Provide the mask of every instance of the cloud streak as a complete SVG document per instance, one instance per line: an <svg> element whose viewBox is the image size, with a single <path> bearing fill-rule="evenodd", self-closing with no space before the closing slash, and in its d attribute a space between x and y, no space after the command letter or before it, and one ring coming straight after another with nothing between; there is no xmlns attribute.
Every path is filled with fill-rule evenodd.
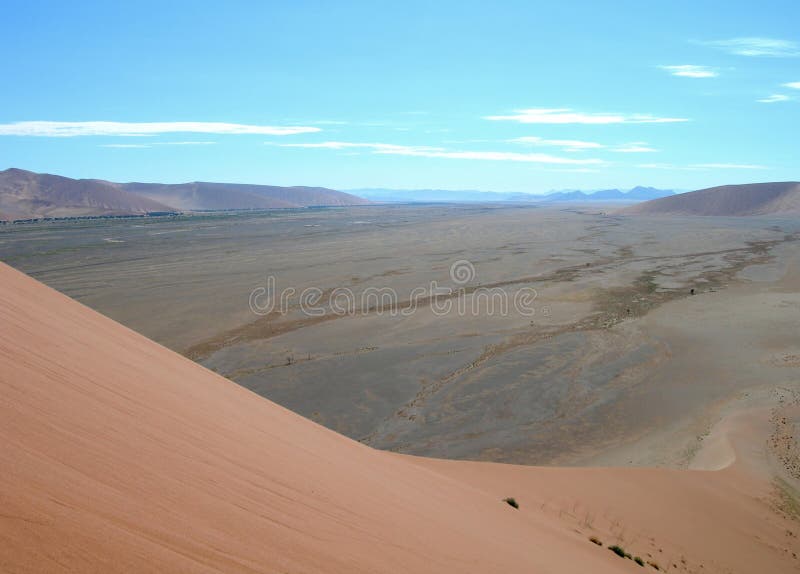
<svg viewBox="0 0 800 574"><path fill-rule="evenodd" d="M718 76L717 72L706 66L694 65L664 65L659 67L674 76L693 78L713 78Z"/></svg>
<svg viewBox="0 0 800 574"><path fill-rule="evenodd" d="M412 146L382 143L366 143L331 141L326 142L282 144L276 144L281 147L294 148L308 148L342 150L365 149L377 154L432 158L475 160L480 161L504 161L561 165L605 165L605 161L598 159L582 159L568 158L539 153L527 153L500 151L474 151L452 150L438 147Z"/></svg>
<svg viewBox="0 0 800 574"><path fill-rule="evenodd" d="M648 146L647 142L635 142L611 146L596 142L577 140L546 139L536 136L525 136L508 140L509 143L525 144L526 145L552 147L559 147L565 152L579 152L587 150L604 150L621 153L637 153L656 152L657 150Z"/></svg>
<svg viewBox="0 0 800 574"><path fill-rule="evenodd" d="M214 145L218 142L210 141L176 141L174 142L153 142L153 145L157 145L194 146L210 145Z"/></svg>
<svg viewBox="0 0 800 574"><path fill-rule="evenodd" d="M800 90L800 82L791 82L783 84L783 86L787 88Z"/></svg>
<svg viewBox="0 0 800 574"><path fill-rule="evenodd" d="M797 42L779 39L760 37L741 37L729 39L703 42L703 44L717 48L736 55L752 57L796 57L800 56L800 46Z"/></svg>
<svg viewBox="0 0 800 574"><path fill-rule="evenodd" d="M568 108L529 108L515 111L513 115L495 115L483 117L485 119L495 121L512 121L525 124L588 124L597 125L620 124L669 123L678 122L690 121L685 118L659 117L648 114L587 113L574 111Z"/></svg>
<svg viewBox="0 0 800 574"><path fill-rule="evenodd" d="M576 140L547 139L536 136L525 136L509 140L509 142L534 146L555 147L561 148L565 151L572 152L594 149L600 149L605 147L605 145L595 142Z"/></svg>
<svg viewBox="0 0 800 574"><path fill-rule="evenodd" d="M715 163L706 163L694 164L682 166L670 164L656 163L650 164L641 164L636 167L647 169L680 170L692 171L721 169L732 170L755 170L768 169L767 166L752 164Z"/></svg>
<svg viewBox="0 0 800 574"><path fill-rule="evenodd" d="M171 133L191 133L249 135L265 135L282 136L318 132L320 128L307 126L275 126L214 122L120 122L98 121L74 122L42 121L22 121L12 123L0 124L0 136L74 137L85 136L150 136Z"/></svg>
<svg viewBox="0 0 800 574"><path fill-rule="evenodd" d="M619 153L651 153L660 151L651 147L645 142L631 142L633 143L625 144L621 145L615 148L612 148L611 151Z"/></svg>
<svg viewBox="0 0 800 574"><path fill-rule="evenodd" d="M217 142L209 141L177 141L173 142L150 142L143 144L138 143L134 144L121 143L119 144L102 144L97 147L110 148L151 148L159 146L198 146L213 145Z"/></svg>
<svg viewBox="0 0 800 574"><path fill-rule="evenodd" d="M771 103L782 102L790 100L791 98L785 95L781 94L773 94L769 96L756 101L763 103Z"/></svg>

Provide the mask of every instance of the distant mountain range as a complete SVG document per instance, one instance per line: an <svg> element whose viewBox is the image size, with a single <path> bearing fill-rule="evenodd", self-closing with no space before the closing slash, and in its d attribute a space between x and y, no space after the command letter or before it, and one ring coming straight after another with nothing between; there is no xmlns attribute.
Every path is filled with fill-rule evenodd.
<svg viewBox="0 0 800 574"><path fill-rule="evenodd" d="M189 211L259 209L360 205L375 202L494 202L573 203L605 202L636 203L619 210L623 214L721 215L726 216L755 215L800 215L800 182L779 182L722 186L684 193L640 186L628 190L610 189L592 191L566 190L539 195L519 192L498 193L470 190L435 190L361 189L348 193L320 187L284 187L263 185L199 182L176 184L146 183L118 183L95 179L75 179L12 168L0 172L0 221L7 220L72 217L141 215Z"/></svg>
<svg viewBox="0 0 800 574"><path fill-rule="evenodd" d="M6 219L17 219L51 217L65 217L111 215L133 215L160 212L175 211L171 207L156 201L127 192L120 184L100 180L86 179L77 180L50 174L40 174L13 168L0 172L0 210Z"/></svg>
<svg viewBox="0 0 800 574"><path fill-rule="evenodd" d="M626 191L611 189L592 191L570 190L553 192L545 194L535 194L519 192L490 192L470 190L449 190L429 189L411 190L389 189L364 189L352 190L351 193L378 202L504 202L508 201L525 202L593 202L599 201L610 202L639 202L674 195L675 191L638 186Z"/></svg>
<svg viewBox="0 0 800 574"><path fill-rule="evenodd" d="M622 209L618 213L633 215L694 215L719 216L780 215L800 215L800 182L773 182L737 185L729 185L709 188L645 202Z"/></svg>
<svg viewBox="0 0 800 574"><path fill-rule="evenodd" d="M0 220L96 216L140 215L166 212L212 210L252 209L355 205L369 203L368 201L350 194L329 189L314 187L288 187L200 182L179 184L137 183L121 183L92 179L75 179L49 174L41 174L14 168L0 171Z"/></svg>

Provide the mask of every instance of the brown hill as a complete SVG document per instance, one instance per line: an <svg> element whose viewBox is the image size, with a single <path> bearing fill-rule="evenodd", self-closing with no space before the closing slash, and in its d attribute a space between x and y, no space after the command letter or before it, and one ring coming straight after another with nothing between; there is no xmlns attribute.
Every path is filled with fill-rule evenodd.
<svg viewBox="0 0 800 574"><path fill-rule="evenodd" d="M0 172L0 211L4 212L9 219L109 215L135 215L155 212L174 211L168 205L127 192L118 184L100 180L86 179L77 180L50 174L40 174L18 169L12 168Z"/></svg>
<svg viewBox="0 0 800 574"><path fill-rule="evenodd" d="M368 201L353 195L325 188L311 187L285 187L261 185L217 183L205 182L193 182L182 184L159 184L131 183L122 185L126 190L151 199L171 205L183 210L205 210L252 209L321 206L337 206L367 204Z"/></svg>
<svg viewBox="0 0 800 574"><path fill-rule="evenodd" d="M12 168L0 172L0 211L8 219L21 219L51 217L138 215L157 212L174 211L291 208L315 206L341 206L366 204L370 202L350 194L320 187L285 187L258 185L197 182L180 184L140 183L118 183L93 179L73 179L55 175L43 174Z"/></svg>
<svg viewBox="0 0 800 574"><path fill-rule="evenodd" d="M617 212L622 214L661 215L747 216L752 215L800 215L800 182L774 182L763 183L719 186L657 199L627 207Z"/></svg>
<svg viewBox="0 0 800 574"><path fill-rule="evenodd" d="M174 184L130 183L125 184L125 188L133 193L153 200L167 202L178 209L187 211L198 210L222 210L282 208L299 207L294 203L261 197L250 193L227 189L223 186L210 188L198 183Z"/></svg>
<svg viewBox="0 0 800 574"><path fill-rule="evenodd" d="M732 432L710 442L750 440L734 464L719 472L642 469L560 469L422 459L373 450L293 414L112 321L0 263L0 529L0 570L11 572L241 572L342 573L407 572L426 573L633 572L638 566L587 540L591 535L670 570L714 573L795 572L796 525L773 511L771 479L751 470L747 458L763 451L763 430L746 420L731 422ZM508 495L518 499L519 510L502 501Z"/></svg>

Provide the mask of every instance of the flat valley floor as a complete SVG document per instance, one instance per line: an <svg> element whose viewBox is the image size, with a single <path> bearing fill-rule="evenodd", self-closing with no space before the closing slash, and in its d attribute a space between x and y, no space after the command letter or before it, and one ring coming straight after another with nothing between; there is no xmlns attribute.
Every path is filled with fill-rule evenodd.
<svg viewBox="0 0 800 574"><path fill-rule="evenodd" d="M771 218L637 217L613 215L614 206L554 207L502 204L494 205L407 205L194 215L175 218L85 221L0 226L0 259L131 328L262 395L328 427L377 448L424 456L544 465L606 465L689 466L716 422L735 408L800 398L800 220ZM795 479L800 478L796 441L787 439L776 458ZM284 292L285 308L265 309L268 291L276 302ZM775 430L789 436L800 421L791 419Z"/></svg>

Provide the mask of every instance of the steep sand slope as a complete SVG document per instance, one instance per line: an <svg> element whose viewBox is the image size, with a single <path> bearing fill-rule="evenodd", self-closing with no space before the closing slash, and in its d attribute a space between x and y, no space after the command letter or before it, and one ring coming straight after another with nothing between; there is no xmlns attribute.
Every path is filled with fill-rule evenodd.
<svg viewBox="0 0 800 574"><path fill-rule="evenodd" d="M595 532L608 543L619 540L634 553L650 554L664 566L674 559L677 570L712 572L796 572L785 537L792 524L774 514L766 501L770 489L764 479L739 465L717 472L594 469L548 469L416 459L373 450L327 430L261 398L0 263L0 507L0 571L19 572L600 572L637 572L639 567L586 540ZM500 501L503 496L516 496L523 506L517 511Z"/></svg>
<svg viewBox="0 0 800 574"><path fill-rule="evenodd" d="M800 182L773 182L765 183L720 186L652 200L625 208L617 212L622 214L675 215L739 216L758 215L800 215Z"/></svg>
<svg viewBox="0 0 800 574"><path fill-rule="evenodd" d="M734 412L719 423L709 437L709 444L697 457L692 471L638 468L552 468L449 461L419 458L418 463L485 490L523 492L518 498L520 503L584 533L591 534L610 544L619 544L629 551L672 571L687 572L796 572L800 567L800 543L797 538L800 523L780 518L769 506L777 504L768 462L765 458L763 437L770 432L769 409L756 407ZM725 468L716 472L704 470Z"/></svg>

